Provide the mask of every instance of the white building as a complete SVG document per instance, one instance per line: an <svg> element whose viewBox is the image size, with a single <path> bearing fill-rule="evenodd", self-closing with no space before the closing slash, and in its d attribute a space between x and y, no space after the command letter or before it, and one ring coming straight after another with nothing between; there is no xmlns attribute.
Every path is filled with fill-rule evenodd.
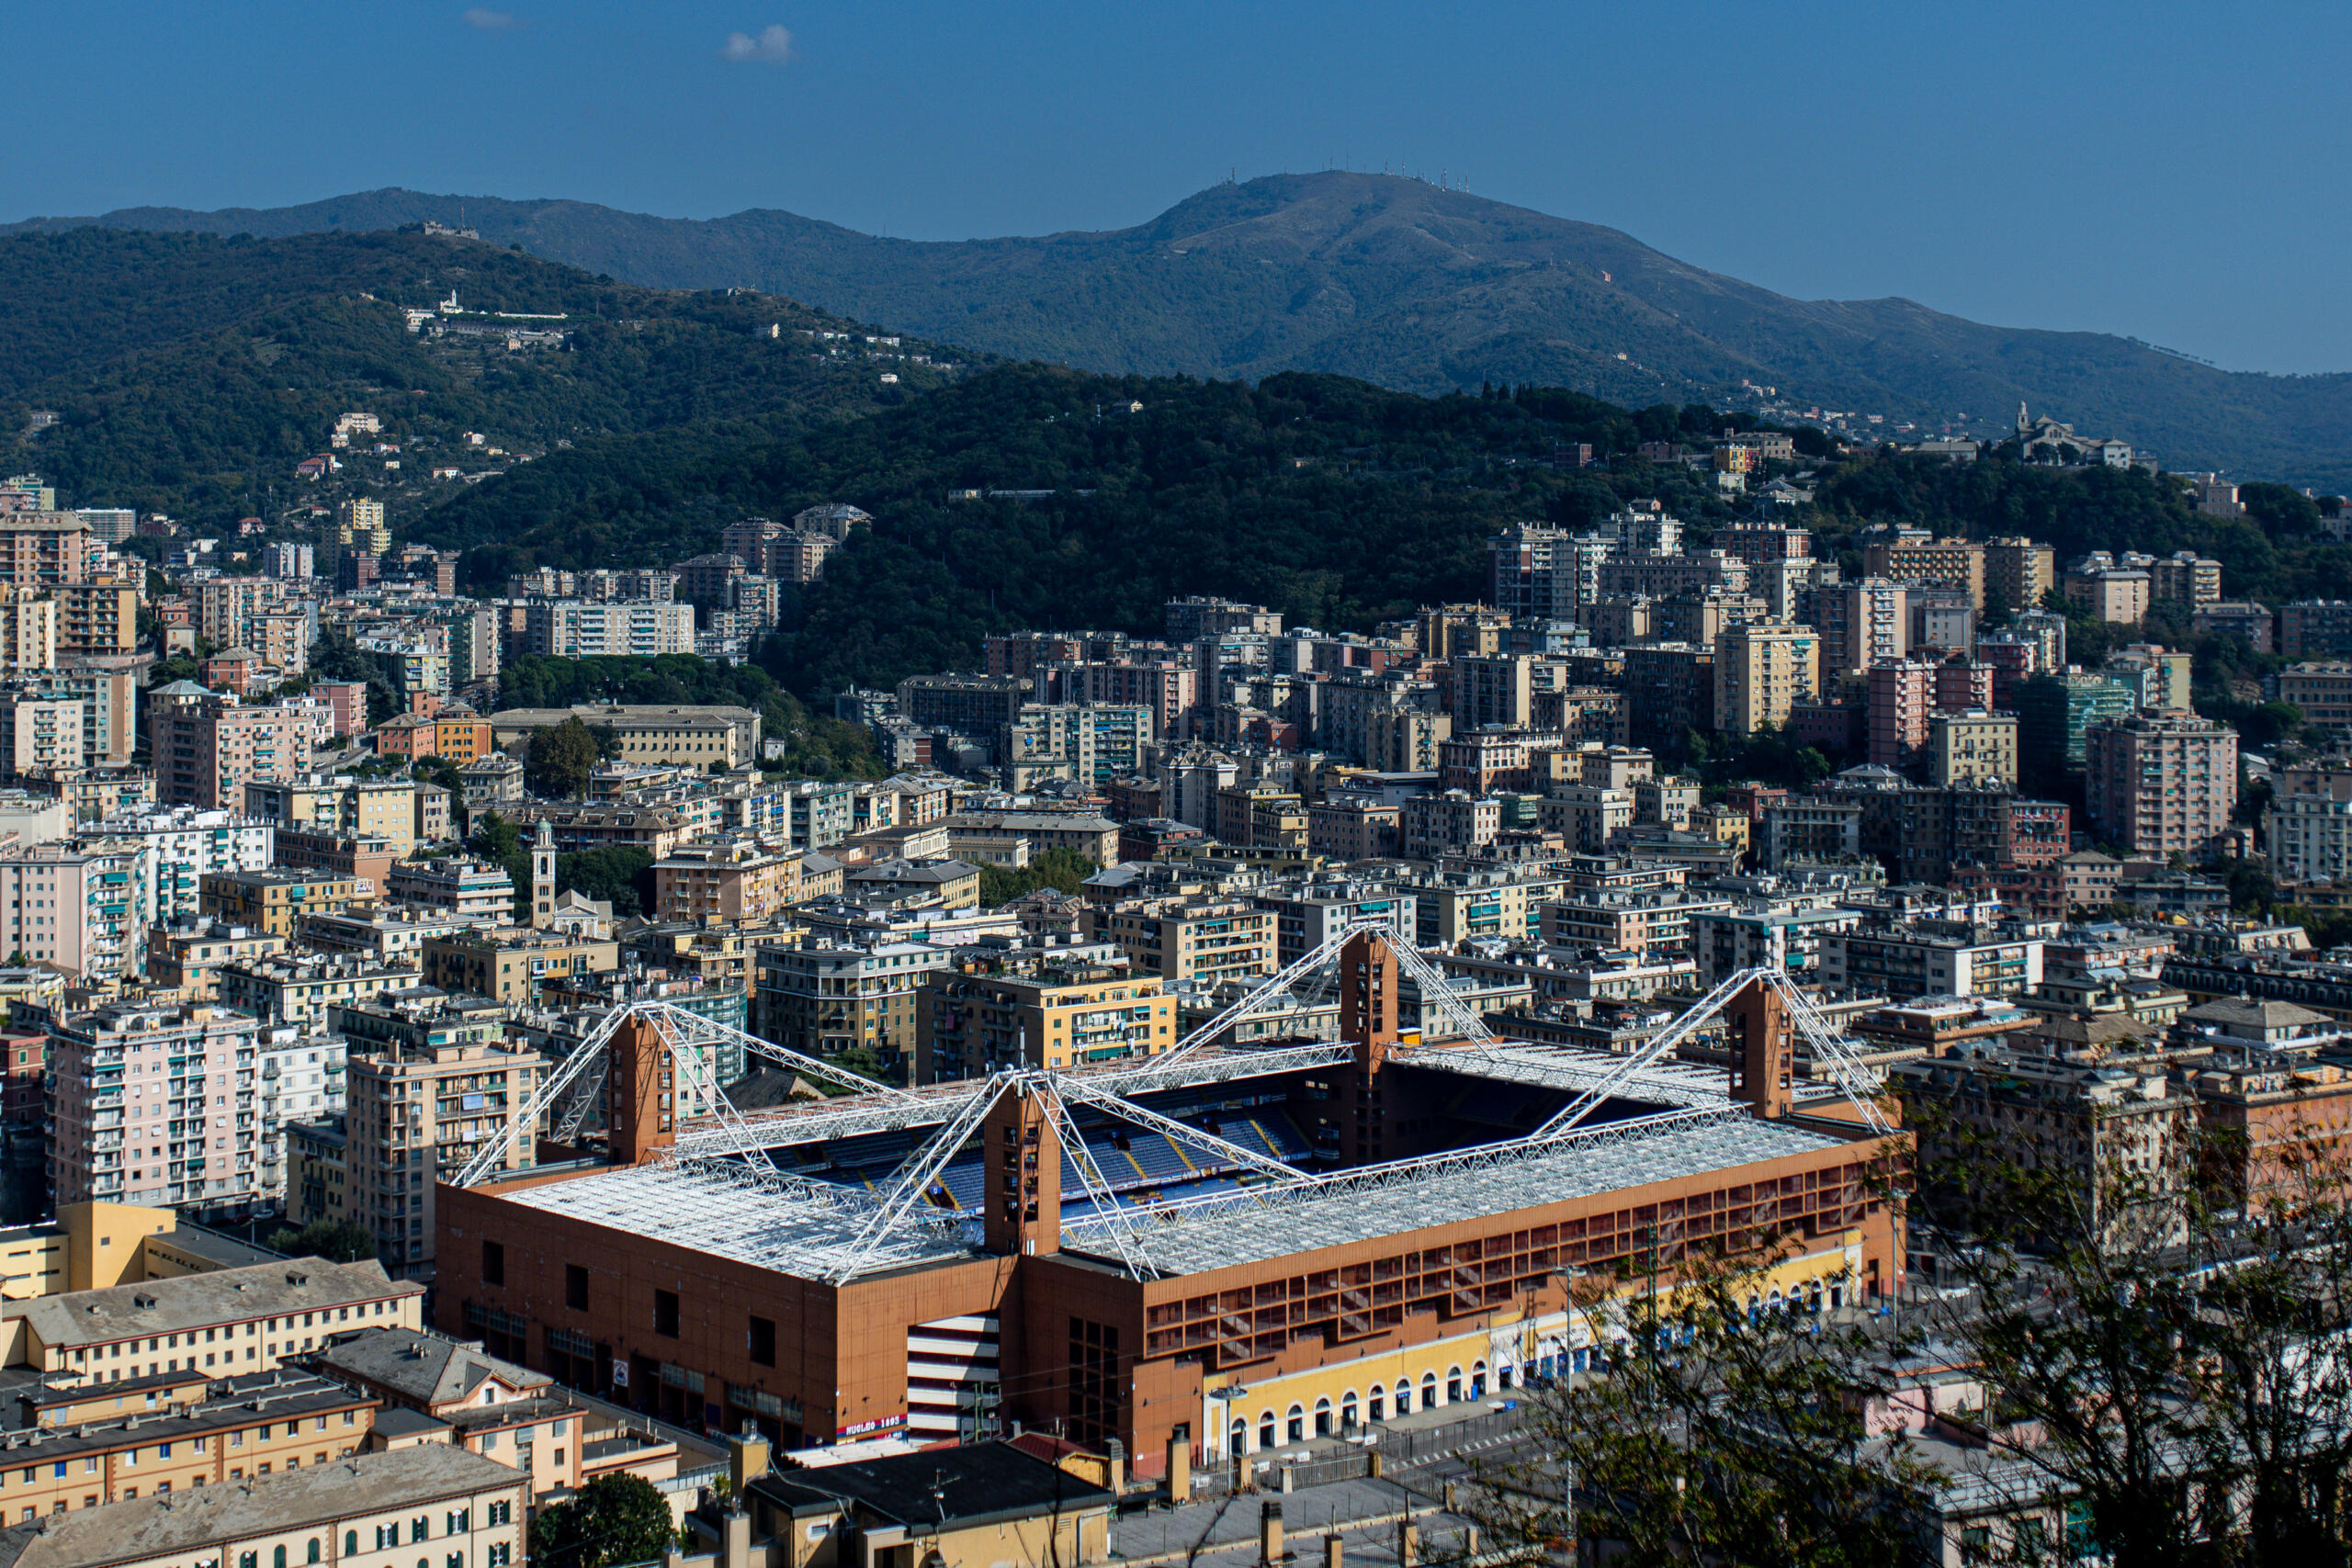
<svg viewBox="0 0 2352 1568"><path fill-rule="evenodd" d="M136 814L114 817L85 826L81 835L85 842L103 839L126 846L143 843L153 851L153 878L140 918L144 925L198 913L200 884L205 874L268 870L274 863L275 828L270 822L225 809L176 806L153 807Z"/></svg>
<svg viewBox="0 0 2352 1568"><path fill-rule="evenodd" d="M255 1054L259 1067L256 1095L259 1114L257 1179L259 1191L268 1198L284 1198L288 1175L285 1128L289 1124L342 1114L345 1108L345 1076L346 1044L339 1035L303 1036L299 1025L270 1025Z"/></svg>
<svg viewBox="0 0 2352 1568"><path fill-rule="evenodd" d="M694 604L644 600L588 603L576 600L532 600L526 610L526 646L529 653L546 657L648 656L696 651Z"/></svg>

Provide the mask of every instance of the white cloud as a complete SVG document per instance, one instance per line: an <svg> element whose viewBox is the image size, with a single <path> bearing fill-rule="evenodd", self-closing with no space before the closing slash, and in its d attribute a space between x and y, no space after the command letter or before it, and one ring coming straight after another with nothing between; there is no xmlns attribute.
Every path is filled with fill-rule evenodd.
<svg viewBox="0 0 2352 1568"><path fill-rule="evenodd" d="M720 51L722 58L733 62L761 62L782 65L792 57L791 33L780 25L769 25L755 37L740 31L729 34Z"/></svg>
<svg viewBox="0 0 2352 1568"><path fill-rule="evenodd" d="M480 30L510 30L522 25L513 13L475 6L463 11L461 19L468 25Z"/></svg>

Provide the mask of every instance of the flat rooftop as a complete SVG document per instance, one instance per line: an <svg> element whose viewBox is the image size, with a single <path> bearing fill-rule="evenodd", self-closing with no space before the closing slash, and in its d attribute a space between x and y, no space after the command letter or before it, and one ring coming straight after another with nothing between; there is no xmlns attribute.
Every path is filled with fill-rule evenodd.
<svg viewBox="0 0 2352 1568"><path fill-rule="evenodd" d="M1491 1047L1476 1045L1407 1048L1394 1053L1391 1060L1404 1066L1577 1094L1598 1085L1627 1066L1625 1056L1548 1045L1505 1043ZM1729 1097L1726 1077L1723 1069L1668 1061L1619 1077L1611 1091L1615 1098L1690 1107L1724 1104Z"/></svg>
<svg viewBox="0 0 2352 1568"><path fill-rule="evenodd" d="M1754 1118L1744 1105L1668 1113L1675 1121L1620 1122L1544 1145L1498 1145L1465 1150L1451 1157L1339 1172L1305 1181L1272 1183L1149 1210L1123 1211L1138 1251L1163 1273L1196 1273L1284 1257L1306 1250L1375 1241L1405 1231L1466 1222L1652 1183L1684 1179L1846 1145L1848 1141L1798 1125ZM1066 1228L1066 1246L1093 1255L1117 1257L1109 1218L1090 1218Z"/></svg>
<svg viewBox="0 0 2352 1568"><path fill-rule="evenodd" d="M860 1258L855 1239L876 1211L866 1195L843 1187L837 1195L808 1190L775 1191L707 1167L647 1166L607 1170L506 1192L504 1201L809 1280L831 1277ZM864 1258L859 1273L967 1258L977 1254L953 1224L930 1225L920 1213L887 1229Z"/></svg>

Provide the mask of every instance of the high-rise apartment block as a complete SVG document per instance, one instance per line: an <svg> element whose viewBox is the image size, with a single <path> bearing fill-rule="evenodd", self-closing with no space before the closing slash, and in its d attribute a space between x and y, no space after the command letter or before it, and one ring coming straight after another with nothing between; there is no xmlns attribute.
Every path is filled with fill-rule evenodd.
<svg viewBox="0 0 2352 1568"><path fill-rule="evenodd" d="M57 663L59 604L53 591L0 583L0 672L11 676L53 670Z"/></svg>
<svg viewBox="0 0 2352 1568"><path fill-rule="evenodd" d="M1974 781L1995 781L2015 787L2018 779L2018 737L2019 722L2015 715L1977 710L1942 711L1930 715L1928 738L1929 784L1941 786Z"/></svg>
<svg viewBox="0 0 2352 1568"><path fill-rule="evenodd" d="M2152 598L2199 606L2219 602L2222 596L2222 562L2199 557L2193 551L2183 550L2154 561L2150 568Z"/></svg>
<svg viewBox="0 0 2352 1568"><path fill-rule="evenodd" d="M1835 584L1817 590L1814 595L1815 624L1821 637L1823 675L1866 670L1884 660L1900 660L1907 650L1909 628L1906 589L1902 584L1879 577L1867 577L1854 582Z"/></svg>
<svg viewBox="0 0 2352 1568"><path fill-rule="evenodd" d="M243 1213L259 1197L255 1020L209 1004L172 1007L115 1002L66 1016L53 1030L55 1109L50 1175L58 1204L92 1201L183 1207L204 1213Z"/></svg>
<svg viewBox="0 0 2352 1568"><path fill-rule="evenodd" d="M2192 715L2167 711L2102 719L2087 726L2085 737L2086 816L2094 832L2138 854L2204 856L2213 853L2230 825L2238 788L2238 737L2233 728Z"/></svg>
<svg viewBox="0 0 2352 1568"><path fill-rule="evenodd" d="M349 1055L345 1065L345 1204L349 1216L376 1234L379 1259L396 1279L428 1276L435 1248L434 1202L436 1183L449 1181L489 1143L499 1137L536 1093L544 1062L538 1053L484 1043L454 1043ZM533 1137L526 1128L497 1163L496 1169L520 1169L534 1161Z"/></svg>
<svg viewBox="0 0 2352 1568"><path fill-rule="evenodd" d="M1785 726L1792 704L1813 700L1821 688L1821 640L1813 627L1800 625L1757 622L1729 627L1715 646L1715 724L1727 733L1747 734L1763 726Z"/></svg>
<svg viewBox="0 0 2352 1568"><path fill-rule="evenodd" d="M1894 540L1867 545L1864 553L1866 576L1900 581L1940 584L1966 591L1973 606L1983 607L1986 575L1984 545L1963 538L1937 539L1925 536L1924 531L1906 530Z"/></svg>
<svg viewBox="0 0 2352 1568"><path fill-rule="evenodd" d="M249 706L182 680L151 692L148 732L156 774L157 799L161 804L236 808L244 802L244 785L251 781L300 773L309 761L309 717L297 710L268 706Z"/></svg>
<svg viewBox="0 0 2352 1568"><path fill-rule="evenodd" d="M1985 588L1988 596L1996 595L2012 611L2040 607L2055 582L2055 555L2052 547L2021 536L2005 536L1985 541L1984 547Z"/></svg>

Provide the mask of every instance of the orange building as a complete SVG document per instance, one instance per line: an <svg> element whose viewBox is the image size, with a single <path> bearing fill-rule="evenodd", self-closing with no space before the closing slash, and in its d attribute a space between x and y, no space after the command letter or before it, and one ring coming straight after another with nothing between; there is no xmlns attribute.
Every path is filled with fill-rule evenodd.
<svg viewBox="0 0 2352 1568"><path fill-rule="evenodd" d="M448 709L435 715L407 714L392 718L373 731L378 755L414 760L436 755L459 765L474 761L495 750L490 722L465 709Z"/></svg>
<svg viewBox="0 0 2352 1568"><path fill-rule="evenodd" d="M657 919L708 923L766 919L800 897L800 860L797 852L773 849L753 839L729 837L679 847L653 864Z"/></svg>

